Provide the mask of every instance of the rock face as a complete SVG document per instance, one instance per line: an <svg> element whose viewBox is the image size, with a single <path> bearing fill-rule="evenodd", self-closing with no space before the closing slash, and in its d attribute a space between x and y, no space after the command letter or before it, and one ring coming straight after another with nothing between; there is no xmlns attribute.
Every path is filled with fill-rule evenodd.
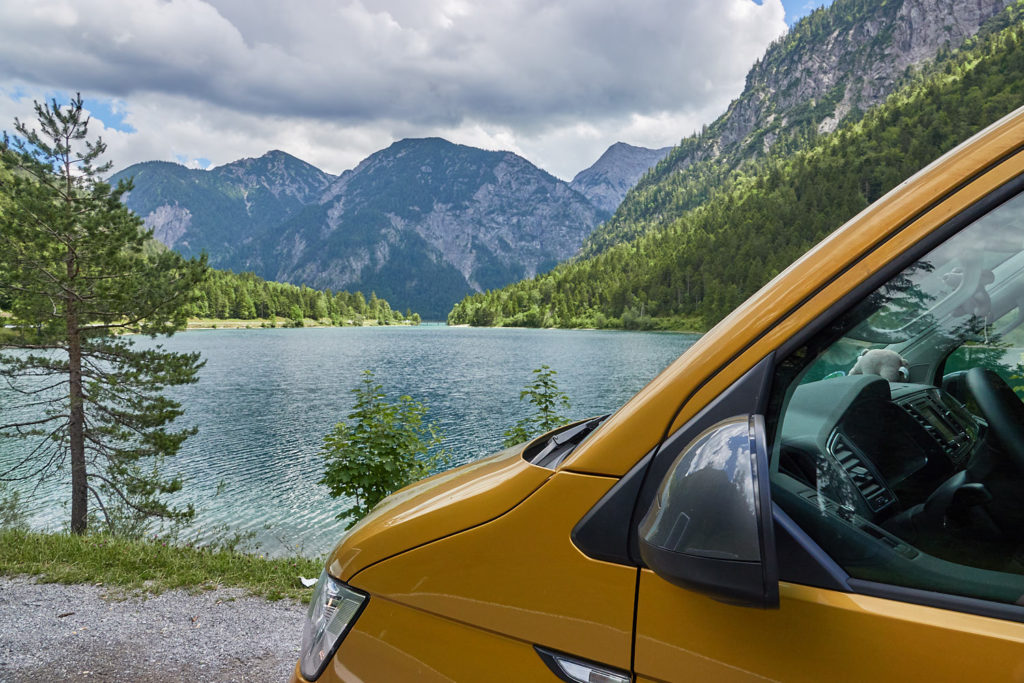
<svg viewBox="0 0 1024 683"><path fill-rule="evenodd" d="M749 70L743 92L717 120L695 136L684 138L651 173L641 178L620 204L611 219L589 236L582 255L590 256L649 231L665 226L707 198L719 181L744 162L771 149L795 150L816 134L831 132L845 119L878 104L944 50L957 49L989 20L993 21L1012 0L836 0L828 7L815 10L769 47L764 56Z"/></svg>
<svg viewBox="0 0 1024 683"><path fill-rule="evenodd" d="M728 152L749 156L768 149L783 131L794 125L811 122L821 132L831 132L850 112L863 111L882 101L897 88L909 69L935 57L943 49L955 48L977 32L983 23L1003 10L1011 0L838 0L828 8L819 9L797 23L787 35L773 45L748 73L744 92L708 130L698 144L672 159L672 170L684 168L695 160Z"/></svg>
<svg viewBox="0 0 1024 683"><path fill-rule="evenodd" d="M211 264L221 268L238 268L239 256L254 242L264 239L267 232L317 200L336 177L283 152L272 151L256 159L243 159L208 171L193 169L169 162L145 162L127 168L111 177L111 182L133 177L134 188L125 198L125 204L143 218L158 240L189 257L207 251Z"/></svg>
<svg viewBox="0 0 1024 683"><path fill-rule="evenodd" d="M433 138L403 140L369 157L326 189L322 201L283 225L274 241L266 243L255 264L270 278L325 288L374 291L399 308L410 307L427 318L444 318L453 303L469 292L498 287L546 270L575 253L588 233L608 215L561 181L513 153L485 151Z"/></svg>
<svg viewBox="0 0 1024 683"><path fill-rule="evenodd" d="M165 244L188 256L206 250L214 267L251 271L264 278L321 288L373 291L399 309L411 308L427 319L443 319L454 302L470 292L499 287L546 270L576 253L585 238L608 214L565 183L513 153L485 151L434 138L400 141L362 161L356 168L334 177L282 152L271 152L258 159L245 159L208 171L189 170L177 164L150 162L133 166L113 178L135 175L135 188L125 200Z"/></svg>
<svg viewBox="0 0 1024 683"><path fill-rule="evenodd" d="M667 155L672 148L652 149L634 146L618 141L610 147L604 153L593 165L577 174L570 183L571 187L585 196L597 207L610 213L614 211L622 201L629 189L649 170Z"/></svg>

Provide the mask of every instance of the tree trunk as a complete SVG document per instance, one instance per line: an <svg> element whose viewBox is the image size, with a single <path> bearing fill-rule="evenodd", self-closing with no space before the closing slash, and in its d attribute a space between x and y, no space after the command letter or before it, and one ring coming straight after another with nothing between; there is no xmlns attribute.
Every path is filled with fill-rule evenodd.
<svg viewBox="0 0 1024 683"><path fill-rule="evenodd" d="M72 290L65 295L66 326L68 342L69 374L69 444L71 464L71 482L72 486L71 507L71 532L77 534L82 534L86 531L88 494L84 438L84 415L82 373L81 334L78 318L77 305ZM75 259L70 254L67 263L69 286L75 279Z"/></svg>

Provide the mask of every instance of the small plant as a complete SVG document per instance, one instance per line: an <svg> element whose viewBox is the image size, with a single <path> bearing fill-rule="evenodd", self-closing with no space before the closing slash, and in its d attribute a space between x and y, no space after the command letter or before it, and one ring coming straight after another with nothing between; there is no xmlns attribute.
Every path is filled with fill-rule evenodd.
<svg viewBox="0 0 1024 683"><path fill-rule="evenodd" d="M319 482L328 486L332 497L349 497L354 504L337 515L338 519L350 519L349 526L365 516L381 500L391 493L445 466L450 457L442 450L431 455L429 451L442 442L433 424L424 424L427 407L404 394L394 404L387 401L380 384L376 383L372 372L366 369L360 386L352 390L356 398L355 408L347 416L347 422L339 422L326 436L321 450L326 462L324 476Z"/></svg>
<svg viewBox="0 0 1024 683"><path fill-rule="evenodd" d="M26 513L21 506L20 496L20 492L16 490L8 490L4 482L0 482L0 529L22 529L27 527Z"/></svg>
<svg viewBox="0 0 1024 683"><path fill-rule="evenodd" d="M522 418L511 428L504 432L503 447L510 447L570 422L567 417L561 414L559 410L569 410L570 404L568 396L559 390L555 378L557 372L546 365L541 365L541 367L533 370L535 377L520 393L520 401L526 398L536 409L533 415Z"/></svg>

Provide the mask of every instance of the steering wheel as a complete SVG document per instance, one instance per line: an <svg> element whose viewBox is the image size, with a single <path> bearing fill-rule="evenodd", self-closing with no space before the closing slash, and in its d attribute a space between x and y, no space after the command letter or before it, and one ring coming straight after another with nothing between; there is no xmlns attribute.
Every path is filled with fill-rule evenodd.
<svg viewBox="0 0 1024 683"><path fill-rule="evenodd" d="M1019 471L1024 472L1024 405L1010 386L995 372L987 368L975 367L967 371L965 378L967 387L1000 446L1011 458Z"/></svg>

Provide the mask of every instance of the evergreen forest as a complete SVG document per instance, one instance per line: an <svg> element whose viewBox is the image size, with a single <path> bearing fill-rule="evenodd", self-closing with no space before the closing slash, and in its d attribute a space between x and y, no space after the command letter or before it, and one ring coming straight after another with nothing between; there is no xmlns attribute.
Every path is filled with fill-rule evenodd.
<svg viewBox="0 0 1024 683"><path fill-rule="evenodd" d="M393 311L388 301L371 293L369 299L361 292L318 290L307 287L265 280L249 272L237 274L230 271L212 270L210 275L198 288L196 300L186 311L191 318L248 320L282 318L291 324L300 325L304 319L330 321L332 325L361 324L365 321L376 321L380 326L405 322L420 323L420 317L418 313Z"/></svg>
<svg viewBox="0 0 1024 683"><path fill-rule="evenodd" d="M420 324L420 315L409 310L404 312L393 310L388 301L371 292L369 299L361 292L318 290L308 287L265 280L249 272L237 274L229 271L211 269L206 279L197 286L195 300L184 308L187 317L218 320L237 319L244 320L279 319L287 325L300 326L309 319L338 326L347 325L360 325L367 322L385 325L404 323ZM11 305L0 293L0 312Z"/></svg>
<svg viewBox="0 0 1024 683"><path fill-rule="evenodd" d="M532 279L464 298L449 312L448 323L482 326L562 327L706 330L817 242L915 172L962 141L1024 104L1024 3L1015 3L957 50L944 50L930 67L905 75L906 84L880 105L849 117L833 133L819 134L814 126L798 126L765 154L739 162L727 155L695 162L682 172L667 173L665 168L686 151L678 148L628 195L612 222L602 227L578 258Z"/></svg>

